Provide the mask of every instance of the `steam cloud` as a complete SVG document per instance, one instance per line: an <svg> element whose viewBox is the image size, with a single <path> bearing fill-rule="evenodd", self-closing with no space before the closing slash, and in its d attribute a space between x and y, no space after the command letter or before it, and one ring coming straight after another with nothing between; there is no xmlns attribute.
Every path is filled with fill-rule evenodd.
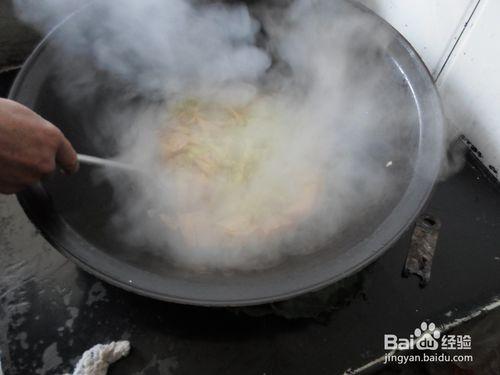
<svg viewBox="0 0 500 375"><path fill-rule="evenodd" d="M416 117L406 89L396 78L392 79L384 54L393 38L378 21L353 11L342 2L315 0L258 3L250 9L246 5L199 2L195 4L186 0L113 0L95 3L72 22L64 34L56 35L56 47L60 51L61 91L74 103L89 102L110 80L121 83L114 103L110 103L99 115L99 129L118 141L116 158L146 172L135 177L139 190L132 198L111 170L108 176L114 186L117 199L127 203L115 224L129 223L129 241L153 243L161 254L184 266L200 269L256 269L273 265L289 255L313 252L355 225L362 225L368 233L385 212L397 203L395 198L408 181L415 150L411 134ZM158 134L169 129L169 119L177 106L192 98L205 102L223 103L230 107L249 107L251 120L240 138L235 140L237 146L266 144L267 150L244 184L225 191L226 182L215 179L208 182L210 192L226 192L206 199L206 186L198 184L192 173L166 166L160 155L163 147ZM38 1L16 0L22 17L46 32L61 11L61 6L72 7L71 2L51 0ZM268 212L260 220L265 230L245 219L239 224L237 214L245 203L253 210ZM182 228L177 223L194 211L199 215ZM228 226L237 226L237 234L228 234Z"/></svg>

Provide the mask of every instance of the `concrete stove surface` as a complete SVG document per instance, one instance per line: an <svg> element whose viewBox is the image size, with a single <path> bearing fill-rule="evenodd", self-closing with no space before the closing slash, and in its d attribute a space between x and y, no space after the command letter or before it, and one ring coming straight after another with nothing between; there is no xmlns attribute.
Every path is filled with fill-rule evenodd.
<svg viewBox="0 0 500 375"><path fill-rule="evenodd" d="M0 348L5 375L46 374L60 374L70 370L83 352L95 344L124 339L130 340L132 347L131 355L112 367L110 374L130 375L135 374L157 375L180 374L246 374L327 375L343 373L348 368L358 368L384 355L383 339L384 333L394 333L406 337L424 320L431 320L439 326L449 324L487 306L495 307L500 296L500 198L498 189L482 175L481 171L469 164L463 171L438 186L427 210L441 220L442 224L429 286L421 289L416 278L402 278L401 273L409 247L411 232L406 233L397 244L376 262L355 276L355 282L343 288L344 297L331 299L330 311L318 320L316 314L307 314L307 308L292 301L286 306L267 306L251 311L190 307L155 301L126 292L106 284L80 270L49 246L28 220L14 197L0 196ZM5 95L16 72L0 75L0 95ZM277 309L286 313L266 313Z"/></svg>

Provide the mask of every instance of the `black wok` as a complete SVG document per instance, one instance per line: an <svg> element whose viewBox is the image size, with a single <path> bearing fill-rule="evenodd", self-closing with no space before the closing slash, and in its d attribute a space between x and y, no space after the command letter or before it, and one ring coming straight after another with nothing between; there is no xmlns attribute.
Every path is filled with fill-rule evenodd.
<svg viewBox="0 0 500 375"><path fill-rule="evenodd" d="M30 219L54 247L85 270L110 283L133 292L158 299L188 304L219 306L250 305L286 299L324 287L358 271L382 255L413 222L426 203L439 173L443 138L443 118L439 98L432 79L425 66L415 51L399 33L379 19L390 32L393 38L390 47L379 60L413 111L404 126L411 130L402 141L406 143L407 153L394 163L400 165L401 182L395 193L332 240L328 246L314 254L292 257L272 268L254 272L213 273L195 273L175 266L141 243L132 244L123 240L123 233L107 225L121 204L113 199L112 189L106 181L95 181L91 168L83 166L77 175L69 178L56 176L19 194L18 199ZM103 86L103 92L90 99L75 106L57 88L57 59L61 58L52 42L72 27L75 19L87 16L85 8L68 19L48 35L25 63L10 93L10 98L21 102L33 109L61 128L80 153L111 157L115 146L111 138L105 148L89 139L89 131L82 132L82 126L92 127L94 118L115 89L111 83ZM353 12L361 12L378 17L361 6L344 3ZM78 60L67 60L69 68L73 63L78 76ZM123 184L130 183L124 173ZM100 73L96 72L96 79L110 79L100 77ZM369 40L370 35L359 35Z"/></svg>

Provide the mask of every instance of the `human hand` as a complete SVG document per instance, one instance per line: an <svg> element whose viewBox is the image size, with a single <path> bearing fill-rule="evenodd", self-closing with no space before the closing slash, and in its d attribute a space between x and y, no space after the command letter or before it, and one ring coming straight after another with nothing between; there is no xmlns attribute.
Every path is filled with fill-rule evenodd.
<svg viewBox="0 0 500 375"><path fill-rule="evenodd" d="M44 176L52 173L58 167L65 173L70 174L75 173L78 169L77 155L71 144L59 129L26 107L13 101L0 98L0 194L13 194L18 192L38 181Z"/></svg>

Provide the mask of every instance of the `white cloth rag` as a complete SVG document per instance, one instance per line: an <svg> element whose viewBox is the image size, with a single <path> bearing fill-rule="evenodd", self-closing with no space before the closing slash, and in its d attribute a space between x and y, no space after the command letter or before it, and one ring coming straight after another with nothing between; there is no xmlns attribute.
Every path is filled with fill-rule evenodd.
<svg viewBox="0 0 500 375"><path fill-rule="evenodd" d="M106 375L109 365L128 355L130 350L130 345L129 341L118 341L105 345L99 344L88 350L83 354L72 375Z"/></svg>

